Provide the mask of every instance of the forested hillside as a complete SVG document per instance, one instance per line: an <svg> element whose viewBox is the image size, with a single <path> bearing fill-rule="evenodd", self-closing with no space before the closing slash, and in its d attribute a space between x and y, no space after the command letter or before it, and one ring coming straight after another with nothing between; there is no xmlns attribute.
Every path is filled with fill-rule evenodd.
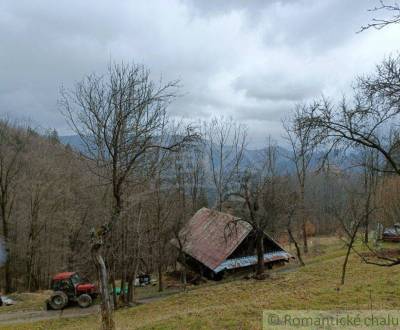
<svg viewBox="0 0 400 330"><path fill-rule="evenodd" d="M88 274L92 271L89 254L84 252L89 250L88 234L91 228L105 216L103 205L97 202L105 193L105 189L94 180L83 158L59 142L56 134L40 135L31 128L19 126L3 120L0 125L0 181L1 187L0 202L3 240L3 244L6 248L6 261L2 271L2 281L5 292L17 290L34 290L48 287L52 275L62 269L77 268Z"/></svg>

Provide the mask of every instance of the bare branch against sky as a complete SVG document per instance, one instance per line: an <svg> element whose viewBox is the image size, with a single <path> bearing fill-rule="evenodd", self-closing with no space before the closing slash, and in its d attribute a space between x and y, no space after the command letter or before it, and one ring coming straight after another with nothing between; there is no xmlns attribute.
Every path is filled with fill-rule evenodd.
<svg viewBox="0 0 400 330"><path fill-rule="evenodd" d="M383 12L388 15L382 18L372 18L371 22L367 24L362 26L360 32L362 32L372 28L380 30L390 25L395 24L400 24L400 4L396 2L389 2L382 0L380 0L378 5L368 11L380 13Z"/></svg>

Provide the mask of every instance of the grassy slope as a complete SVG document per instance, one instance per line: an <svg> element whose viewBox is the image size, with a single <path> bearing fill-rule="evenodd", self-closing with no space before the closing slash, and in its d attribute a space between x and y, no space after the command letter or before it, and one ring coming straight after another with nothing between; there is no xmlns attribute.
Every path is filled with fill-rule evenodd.
<svg viewBox="0 0 400 330"><path fill-rule="evenodd" d="M8 306L2 306L0 309L0 313L4 313L18 311L34 311L42 309L45 307L45 301L50 295L52 291L40 291L42 292L28 293L19 293L7 295L11 299L15 300L16 304Z"/></svg>
<svg viewBox="0 0 400 330"><path fill-rule="evenodd" d="M352 256L350 262L345 286L337 291L344 252L337 243L326 248L323 255L309 259L307 267L288 273L277 273L270 279L265 281L243 280L206 287L172 296L160 301L138 307L117 311L115 318L118 329L135 329L140 328L163 329L219 329L223 328L242 329L257 329L261 328L262 309L368 309L372 300L372 308L377 309L396 309L400 307L400 284L398 280L400 273L400 266L392 268L385 268L362 264L357 257ZM98 317L87 317L86 318L41 322L7 327L3 329L98 329Z"/></svg>

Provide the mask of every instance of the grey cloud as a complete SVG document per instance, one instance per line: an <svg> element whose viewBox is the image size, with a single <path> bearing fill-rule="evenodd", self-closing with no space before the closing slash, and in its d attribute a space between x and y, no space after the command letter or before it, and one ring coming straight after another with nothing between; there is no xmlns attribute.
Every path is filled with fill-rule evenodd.
<svg viewBox="0 0 400 330"><path fill-rule="evenodd" d="M267 26L264 37L265 43L296 44L311 50L319 52L323 52L350 39L354 38L360 27L371 19L373 14L367 10L376 4L375 0L360 1L314 0L298 1L286 3L278 3L274 8L275 15L270 15L270 22ZM268 25L276 27L268 30Z"/></svg>
<svg viewBox="0 0 400 330"><path fill-rule="evenodd" d="M243 121L250 120L248 121L268 122L272 122L280 128L280 120L288 115L288 114L295 104L289 101L281 101L279 102L265 102L261 104L250 106L242 106L237 108L236 117L239 120Z"/></svg>
<svg viewBox="0 0 400 330"><path fill-rule="evenodd" d="M307 79L300 80L293 77L284 77L281 75L264 76L256 75L254 76L242 76L236 79L236 80L233 84L233 88L238 91L242 91L249 97L261 100L280 101L300 101L316 95L322 91L322 86L321 82L310 77Z"/></svg>
<svg viewBox="0 0 400 330"><path fill-rule="evenodd" d="M377 0L356 0L352 1L324 0L273 0L269 1L257 0L252 1L234 0L205 1L199 0L185 0L184 2L190 5L195 14L209 16L224 15L228 12L237 10L245 12L246 23L252 26L258 26L264 30L264 41L267 45L276 44L297 44L309 48L319 47L319 52L329 48L334 44L341 43L354 36L361 26L370 20L375 15L367 10L377 5Z"/></svg>
<svg viewBox="0 0 400 330"><path fill-rule="evenodd" d="M217 0L213 1L195 0L183 0L183 2L188 4L193 7L193 10L197 11L198 14L211 15L218 15L223 14L230 11L237 10L242 10L247 12L254 18L256 14L273 5L277 3L292 3L298 0L269 0L271 1L259 0L246 1L244 0Z"/></svg>
<svg viewBox="0 0 400 330"><path fill-rule="evenodd" d="M150 0L146 1L64 0L55 1L49 0L2 0L0 6L0 115L7 113L19 118L31 119L41 126L58 128L63 134L69 131L57 108L60 85L69 86L90 72L104 72L110 60L142 63L149 67L157 79L161 74L164 80L181 80L183 96L170 105L171 115L195 119L220 114L234 117L250 126L255 140L259 140L263 133L279 134L281 118L289 113L295 102L316 96L330 88L333 93L357 73L370 68L394 47L393 28L380 31L378 38L373 31L355 35L356 30L370 19L367 9L376 4L375 0L287 0L262 1L226 0L205 1L201 0Z"/></svg>

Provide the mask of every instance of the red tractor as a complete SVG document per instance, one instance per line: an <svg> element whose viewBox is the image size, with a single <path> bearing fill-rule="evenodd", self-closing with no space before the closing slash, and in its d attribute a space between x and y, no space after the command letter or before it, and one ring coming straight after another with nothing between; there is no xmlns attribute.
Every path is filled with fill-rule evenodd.
<svg viewBox="0 0 400 330"><path fill-rule="evenodd" d="M54 276L51 283L51 289L54 291L50 298L46 302L46 307L49 309L59 310L64 308L69 302L76 302L80 307L85 308L90 306L98 294L97 287L86 279L82 278L77 272L63 272Z"/></svg>

